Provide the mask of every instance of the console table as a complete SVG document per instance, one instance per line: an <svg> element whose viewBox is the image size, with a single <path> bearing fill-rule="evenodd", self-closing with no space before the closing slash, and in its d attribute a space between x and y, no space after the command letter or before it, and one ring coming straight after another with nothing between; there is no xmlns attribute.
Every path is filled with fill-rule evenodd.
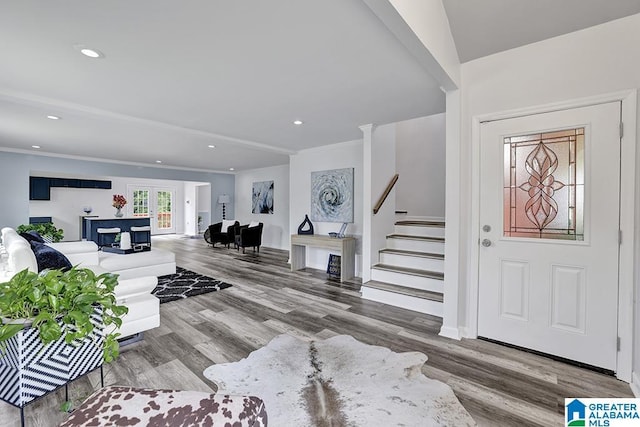
<svg viewBox="0 0 640 427"><path fill-rule="evenodd" d="M342 282L355 276L355 238L351 237L335 238L327 236L315 235L301 235L295 234L291 236L291 270L293 271L305 268L306 264L306 247L325 249L333 251L339 251L341 256L341 270L340 281Z"/></svg>

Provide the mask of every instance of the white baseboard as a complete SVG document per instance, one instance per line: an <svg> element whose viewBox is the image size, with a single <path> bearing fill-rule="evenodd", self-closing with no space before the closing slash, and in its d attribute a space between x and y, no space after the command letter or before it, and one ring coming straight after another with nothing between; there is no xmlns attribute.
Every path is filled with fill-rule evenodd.
<svg viewBox="0 0 640 427"><path fill-rule="evenodd" d="M471 335L470 330L468 327L464 326L465 327L459 327L460 334L462 338L468 338L477 339L477 335L472 334Z"/></svg>
<svg viewBox="0 0 640 427"><path fill-rule="evenodd" d="M640 378L636 372L634 371L632 374L632 382L630 383L630 387L633 393L636 398L640 398Z"/></svg>
<svg viewBox="0 0 640 427"><path fill-rule="evenodd" d="M448 338L456 340L461 340L462 337L458 328L454 327L442 326L439 335Z"/></svg>

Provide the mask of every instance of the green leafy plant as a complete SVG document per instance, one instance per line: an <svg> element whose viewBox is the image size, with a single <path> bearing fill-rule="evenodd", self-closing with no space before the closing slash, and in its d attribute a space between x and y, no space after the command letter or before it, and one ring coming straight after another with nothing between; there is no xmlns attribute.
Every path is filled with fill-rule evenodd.
<svg viewBox="0 0 640 427"><path fill-rule="evenodd" d="M91 334L94 328L90 318L97 306L102 310L102 319L106 328L110 325L121 326L123 317L128 311L128 307L117 305L114 290L118 283L117 275L110 273L97 275L89 269L73 267L67 271L57 270L45 270L39 273L30 272L26 269L13 276L8 282L0 283L0 349L7 341L25 327L25 321L31 321L31 327L37 328L41 342L45 345L61 338L66 331L64 338L67 343L79 342ZM103 344L104 361L108 363L116 359L119 354L118 333L107 333Z"/></svg>
<svg viewBox="0 0 640 427"><path fill-rule="evenodd" d="M63 229L56 228L54 224L50 222L46 223L26 224L19 225L16 229L17 233L22 233L30 231L35 231L43 237L49 237L53 243L59 242L63 239L64 235Z"/></svg>

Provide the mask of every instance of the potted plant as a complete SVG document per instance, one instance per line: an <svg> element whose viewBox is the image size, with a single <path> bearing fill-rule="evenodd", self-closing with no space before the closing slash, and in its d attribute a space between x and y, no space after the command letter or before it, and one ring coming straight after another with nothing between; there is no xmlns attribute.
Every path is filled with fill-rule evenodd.
<svg viewBox="0 0 640 427"><path fill-rule="evenodd" d="M56 228L54 224L50 222L45 223L27 224L20 225L15 229L19 233L24 233L30 231L34 231L38 233L45 241L49 241L54 243L59 242L63 239L64 235L63 229Z"/></svg>
<svg viewBox="0 0 640 427"><path fill-rule="evenodd" d="M12 277L8 282L0 283L0 371L4 372L0 380L0 399L21 407L32 400L98 367L101 363L113 361L119 354L118 334L113 331L122 324L121 317L129 311L127 307L117 305L114 290L117 284L117 275L110 273L97 275L88 269L74 267L66 271L58 270L45 270L39 273L23 270Z"/></svg>

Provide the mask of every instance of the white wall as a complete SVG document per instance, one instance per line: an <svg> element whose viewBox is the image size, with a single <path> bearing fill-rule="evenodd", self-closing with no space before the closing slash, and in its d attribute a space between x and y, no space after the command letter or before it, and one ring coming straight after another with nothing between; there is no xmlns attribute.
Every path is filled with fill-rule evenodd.
<svg viewBox="0 0 640 427"><path fill-rule="evenodd" d="M290 157L290 215L289 226L290 234L296 234L298 226L304 220L305 214L310 214L311 186L311 172L343 168L354 168L354 223L348 225L347 234L357 238L356 275L361 276L362 206L363 195L362 168L363 147L361 139L332 145L314 149L304 150ZM307 257L306 264L309 268L326 269L328 261L329 252L324 250L308 248L306 252ZM342 224L336 223L313 222L315 234L326 235L330 232L338 232Z"/></svg>
<svg viewBox="0 0 640 427"><path fill-rule="evenodd" d="M290 196L289 181L289 165L278 166L244 171L236 173L235 192L235 209L236 215L234 219L238 220L242 224L247 224L251 221L263 222L262 245L267 247L290 250L289 201ZM252 190L254 182L270 181L274 181L274 205L273 214L252 214Z"/></svg>
<svg viewBox="0 0 640 427"><path fill-rule="evenodd" d="M80 240L80 216L84 215L83 206L90 206L94 209L90 214L106 218L114 217L115 210L112 206L112 198L114 194L123 194L129 202L123 210L125 217L132 214L132 206L127 190L127 185L135 185L175 189L174 216L175 214L176 233L185 233L185 199L184 182L180 181L114 177L99 177L94 176L83 178L107 180L112 181L112 190L99 189L65 188L51 187L51 199L47 201L29 201L29 216L51 216L56 226L64 230L64 241ZM59 174L46 174L46 176L64 176Z"/></svg>
<svg viewBox="0 0 640 427"><path fill-rule="evenodd" d="M460 81L460 65L457 52L445 10L441 0L416 1L412 0L389 0L411 29L446 73L452 84L458 86ZM435 76L448 90L454 89L444 80Z"/></svg>
<svg viewBox="0 0 640 427"><path fill-rule="evenodd" d="M461 231L461 245L467 244L461 251L467 258L461 256L460 271L460 310L468 315L461 319L463 324L471 325L477 320L468 316L473 311L465 297L474 284L470 282L472 261L469 257L475 237L471 235L472 211L475 207L472 202L472 140L472 120L474 116L560 102L640 87L640 51L637 47L640 36L640 18L639 14L573 33L472 61L462 65L462 123L460 147L460 182L462 195L460 208L461 224L468 224L469 228ZM640 370L640 306L635 305L635 342L634 371ZM635 243L638 248L639 236L635 235ZM639 290L635 279L636 296ZM630 295L627 301L632 301L634 296ZM636 231L639 222L636 216ZM629 345L628 340L621 345ZM635 255L636 264L640 261ZM447 159L452 162L459 160Z"/></svg>
<svg viewBox="0 0 640 427"><path fill-rule="evenodd" d="M197 186L197 209L198 215L202 217L202 223L201 221L200 231L203 233L212 222L211 219L211 184L202 184Z"/></svg>
<svg viewBox="0 0 640 427"><path fill-rule="evenodd" d="M184 191L184 233L191 236L196 235L198 231L197 228L197 218L198 214L197 210L198 200L198 183L188 182L183 183Z"/></svg>
<svg viewBox="0 0 640 427"><path fill-rule="evenodd" d="M233 174L172 169L168 167L131 165L105 162L96 160L55 157L41 155L0 152L0 183L3 183L2 193L4 206L0 211L0 226L16 227L28 222L30 214L29 187L29 176L65 176L81 178L120 177L135 177L148 179L169 180L183 182L188 181L206 183L209 193L208 197L209 201L216 199L220 193L233 193L235 185L235 178ZM210 203L211 218L222 218L221 208L219 205ZM233 205L227 207L228 214L233 216ZM71 215L82 214L81 206L79 211L71 212ZM46 213L41 216L52 216ZM107 206L112 206L110 201Z"/></svg>
<svg viewBox="0 0 640 427"><path fill-rule="evenodd" d="M399 179L396 185L396 209L408 211L408 216L415 217L444 218L445 214L445 173L446 167L445 147L445 120L446 114L443 113L396 123L396 171L399 175Z"/></svg>
<svg viewBox="0 0 640 427"><path fill-rule="evenodd" d="M371 174L371 199L374 207L378 202L396 171L396 123L374 127L372 135ZM396 189L394 188L375 216L372 208L370 212L365 212L365 215L371 215L370 260L372 266L379 261L379 250L386 247L386 236L392 233L394 228L396 204Z"/></svg>

